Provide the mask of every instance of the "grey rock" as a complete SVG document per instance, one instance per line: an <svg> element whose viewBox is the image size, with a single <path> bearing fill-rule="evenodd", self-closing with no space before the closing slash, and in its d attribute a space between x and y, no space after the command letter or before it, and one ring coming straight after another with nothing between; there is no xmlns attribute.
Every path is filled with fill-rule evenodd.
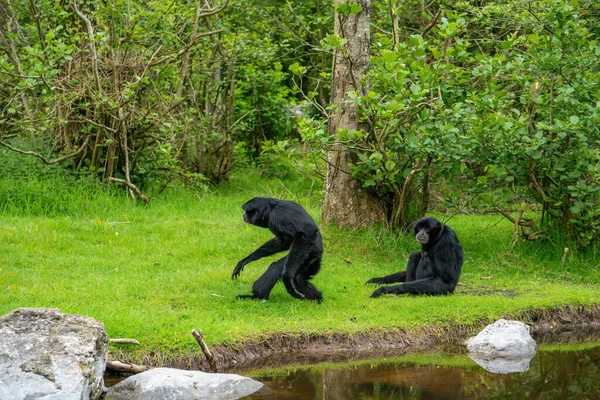
<svg viewBox="0 0 600 400"><path fill-rule="evenodd" d="M233 374L206 373L199 371L191 371L167 368L156 368L130 377L110 388L106 396L106 400L173 400L192 399L221 400L236 399L247 396L259 390L264 384L249 378Z"/></svg>
<svg viewBox="0 0 600 400"><path fill-rule="evenodd" d="M496 373L500 373L523 372L529 369L529 362L536 353L537 345L531 336L529 326L521 322L501 319L487 326L476 336L468 339L465 343L469 352L469 356L476 362L488 371Z"/></svg>
<svg viewBox="0 0 600 400"><path fill-rule="evenodd" d="M88 317L61 313L58 309L34 309L22 308L0 317L0 400L26 400L33 399L56 400L78 400L99 399L103 389L103 376L106 364L108 339L102 323Z"/></svg>

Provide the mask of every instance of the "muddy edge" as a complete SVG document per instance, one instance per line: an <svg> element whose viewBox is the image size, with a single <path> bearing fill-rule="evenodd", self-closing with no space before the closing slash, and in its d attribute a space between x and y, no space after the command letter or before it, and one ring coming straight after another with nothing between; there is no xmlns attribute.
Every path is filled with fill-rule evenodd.
<svg viewBox="0 0 600 400"><path fill-rule="evenodd" d="M433 326L415 330L402 329L374 330L351 334L276 334L260 340L250 340L238 343L213 346L211 350L217 363L219 372L234 372L269 367L275 367L293 363L309 364L326 361L338 362L369 358L398 356L410 352L435 349L437 345L447 350L453 346L460 347L465 339L478 333L488 324L495 321L481 319L469 327L459 325L439 327ZM502 318L522 321L532 327L532 332L536 337L553 336L560 336L561 332L575 332L585 336L577 339L585 340L591 331L600 333L600 303L589 306L568 306L550 309L526 311L516 315L506 315ZM185 356L173 361L166 362L160 354L149 354L144 357L142 364L153 367L170 367L194 370L209 371L208 364L199 348L197 356ZM136 362L127 359L127 352L111 351L110 358L128 362Z"/></svg>

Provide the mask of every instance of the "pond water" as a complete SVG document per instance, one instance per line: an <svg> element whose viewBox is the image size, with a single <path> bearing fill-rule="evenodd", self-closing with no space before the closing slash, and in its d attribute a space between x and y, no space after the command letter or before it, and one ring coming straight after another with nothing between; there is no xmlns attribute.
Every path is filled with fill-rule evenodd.
<svg viewBox="0 0 600 400"><path fill-rule="evenodd" d="M321 364L309 367L299 366L282 369L258 371L244 374L264 383L264 388L246 399L288 399L301 400L324 399L328 400L369 399L381 400L394 399L559 399L600 399L600 343L572 345L542 345L529 364L529 369L524 372L501 374L489 372L475 362L466 354L449 354L445 353L409 355L396 358L340 364Z"/></svg>

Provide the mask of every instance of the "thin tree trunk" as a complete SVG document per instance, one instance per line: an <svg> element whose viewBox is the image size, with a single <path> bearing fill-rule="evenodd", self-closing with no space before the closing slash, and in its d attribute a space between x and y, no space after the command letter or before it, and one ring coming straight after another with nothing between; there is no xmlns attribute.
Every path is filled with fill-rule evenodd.
<svg viewBox="0 0 600 400"><path fill-rule="evenodd" d="M21 63L18 49L14 39L11 36L11 34L16 36L18 38L23 38L23 35L17 19L16 14L13 9L10 1L7 1L5 8L6 14L5 16L6 20L7 32L0 31L0 35L4 38L7 44L6 48L9 57L15 67L21 76L26 75ZM33 115L26 92L23 89L20 93L22 105L25 112L30 120L33 120Z"/></svg>
<svg viewBox="0 0 600 400"><path fill-rule="evenodd" d="M346 16L335 13L335 34L347 40L344 51L334 50L333 59L333 74L330 103L339 107L330 115L328 123L328 133L333 136L340 130L354 129L365 131L365 126L359 122L357 106L347 101L349 91L358 91L364 94L366 85L361 85L362 78L369 72L370 54L370 25L371 0L359 0L358 4L363 8L359 14ZM370 226L377 222L386 222L385 213L381 203L352 176L349 164L356 163L356 155L352 154L341 142L336 141L328 153L327 173L322 217L323 223L336 223L340 226L351 228ZM334 4L340 4L343 0L334 0Z"/></svg>

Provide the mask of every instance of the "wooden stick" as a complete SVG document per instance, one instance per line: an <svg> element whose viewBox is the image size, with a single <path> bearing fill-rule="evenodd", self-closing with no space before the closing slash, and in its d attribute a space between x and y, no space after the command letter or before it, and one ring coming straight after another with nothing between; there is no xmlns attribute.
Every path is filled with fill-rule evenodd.
<svg viewBox="0 0 600 400"><path fill-rule="evenodd" d="M110 340L109 338L109 343L126 344L133 344L138 345L140 344L138 340L134 339L122 338L111 338Z"/></svg>
<svg viewBox="0 0 600 400"><path fill-rule="evenodd" d="M151 369L151 367L142 365L131 364L116 360L112 361L107 361L106 368L112 371L122 373L133 373L135 374L147 371Z"/></svg>
<svg viewBox="0 0 600 400"><path fill-rule="evenodd" d="M212 353L205 343L203 339L203 335L202 331L198 331L194 329L191 333L194 337L200 346L209 364L210 372L214 373L218 372L217 366L213 355Z"/></svg>
<svg viewBox="0 0 600 400"><path fill-rule="evenodd" d="M113 178L115 177L109 177L109 181L110 180L114 182L121 183L128 187L130 189L136 192L138 196L144 200L144 202L148 204L150 202L149 198L142 193L135 185L123 179Z"/></svg>

